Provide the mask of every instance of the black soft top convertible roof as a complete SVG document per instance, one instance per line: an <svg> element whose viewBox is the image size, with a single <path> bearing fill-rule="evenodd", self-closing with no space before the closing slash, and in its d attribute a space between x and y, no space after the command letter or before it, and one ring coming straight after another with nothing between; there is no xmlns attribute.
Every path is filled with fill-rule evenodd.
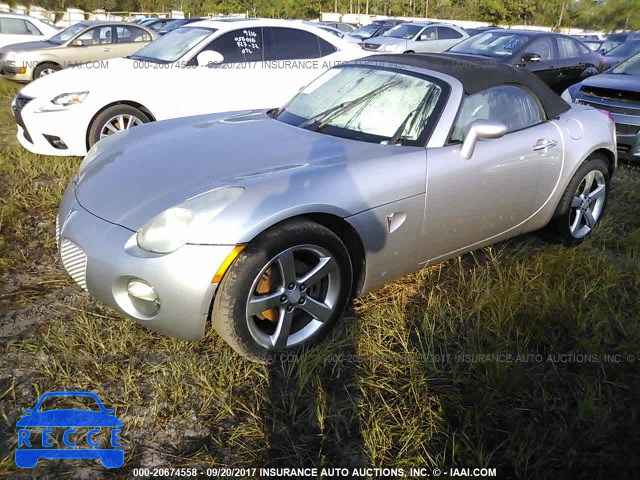
<svg viewBox="0 0 640 480"><path fill-rule="evenodd" d="M568 104L535 75L523 69L511 66L492 60L457 54L441 53L437 54L404 54L394 55L390 54L374 55L347 63L356 64L363 62L379 62L381 66L404 65L433 70L452 76L461 82L465 93L470 95L494 86L506 84L519 84L527 88L537 96L549 119L558 117L562 113L570 109Z"/></svg>

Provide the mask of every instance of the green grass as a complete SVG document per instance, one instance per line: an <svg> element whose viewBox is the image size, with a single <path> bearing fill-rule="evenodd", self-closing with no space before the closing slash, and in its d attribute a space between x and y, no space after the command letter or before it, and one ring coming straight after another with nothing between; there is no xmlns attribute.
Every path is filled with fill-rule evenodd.
<svg viewBox="0 0 640 480"><path fill-rule="evenodd" d="M548 244L530 234L412 274L356 301L340 328L323 344L297 361L268 366L244 362L211 331L202 341L189 343L154 334L98 304L74 286L57 262L53 236L54 216L61 193L80 160L31 155L15 144L8 104L17 87L4 81L0 85L0 286L0 405L0 477L25 476L13 465L17 420L42 392L61 389L94 390L124 423L125 468L107 472L95 462L43 461L33 473L56 478L78 475L81 468L92 467L89 477L129 477L134 466L294 466L477 467L496 467L501 478L631 478L632 469L640 469L639 445L640 379L640 169L622 165L614 179L607 216L591 239L573 250Z"/></svg>

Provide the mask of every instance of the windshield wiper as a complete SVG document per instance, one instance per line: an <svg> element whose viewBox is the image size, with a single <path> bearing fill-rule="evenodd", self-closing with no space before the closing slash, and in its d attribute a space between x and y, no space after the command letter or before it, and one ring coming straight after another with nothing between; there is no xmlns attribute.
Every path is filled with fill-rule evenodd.
<svg viewBox="0 0 640 480"><path fill-rule="evenodd" d="M304 128L317 122L321 122L315 130L318 131L326 126L332 119L354 107L375 96L400 83L397 79L396 81L390 82L376 90L371 91L364 95L355 99L336 105L310 118L299 125L297 127Z"/></svg>
<svg viewBox="0 0 640 480"><path fill-rule="evenodd" d="M412 120L411 127L413 127L416 118L417 118L416 114L425 108L431 100L433 92L435 91L435 87L431 86L429 91L425 95L419 104L414 110L410 112L400 125L393 135L386 143L388 145L395 145L401 140L401 136L404 132L407 125L410 120Z"/></svg>

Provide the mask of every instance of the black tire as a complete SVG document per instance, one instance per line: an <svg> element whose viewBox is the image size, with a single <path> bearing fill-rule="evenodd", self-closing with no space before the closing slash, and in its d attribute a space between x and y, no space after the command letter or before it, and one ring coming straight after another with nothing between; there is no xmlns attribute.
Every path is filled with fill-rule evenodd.
<svg viewBox="0 0 640 480"><path fill-rule="evenodd" d="M581 78L585 79L589 77L598 73L598 69L594 66L590 65L582 71Z"/></svg>
<svg viewBox="0 0 640 480"><path fill-rule="evenodd" d="M546 229L547 236L551 239L567 246L573 246L578 244L588 237L601 219L605 212L610 188L610 175L605 158L599 154L593 154L579 167L569 183L557 207L553 217ZM593 225L585 225L588 229L572 229L571 226L576 220L578 206L571 207L579 188L584 191L586 176L591 172L599 172L605 187L602 202L598 207L597 216L592 213L591 218L595 218ZM590 188L590 192L594 192L597 187L598 180L594 178L594 185ZM584 218L586 222L586 215L580 218Z"/></svg>
<svg viewBox="0 0 640 480"><path fill-rule="evenodd" d="M151 118L145 113L139 109L129 105L123 104L119 104L110 107L98 114L91 123L88 132L88 148L90 148L100 139L101 131L109 120L120 115L131 115L141 123L147 123L151 121Z"/></svg>
<svg viewBox="0 0 640 480"><path fill-rule="evenodd" d="M33 80L35 80L54 72L59 71L63 68L59 65L51 62L47 62L37 65L33 74Z"/></svg>
<svg viewBox="0 0 640 480"><path fill-rule="evenodd" d="M344 312L350 297L352 281L352 266L349 252L338 236L323 226L307 220L297 219L280 224L256 237L237 258L223 278L216 294L211 315L213 327L232 348L242 355L254 361L277 361L284 356L296 355L309 348L325 337ZM328 254L332 260L327 269L328 273L318 282L309 285L309 289L298 283L304 276L306 267L313 266L313 252L304 249L311 246ZM256 299L256 293L277 297L278 305L255 315L247 315L247 309L250 298ZM296 288L291 289L292 282L288 284L276 259L281 255L285 257L289 251L294 251ZM305 337L298 343L291 339L291 345L274 344L274 337L290 340L288 331L286 337L277 335L281 322L290 307L292 319L291 336ZM305 309L314 306L314 299L333 307L322 311L327 315L326 321L317 323ZM267 281L266 292L258 292L261 283ZM306 338L306 332L313 332ZM284 304L283 297L288 297ZM328 300L330 293L333 299Z"/></svg>

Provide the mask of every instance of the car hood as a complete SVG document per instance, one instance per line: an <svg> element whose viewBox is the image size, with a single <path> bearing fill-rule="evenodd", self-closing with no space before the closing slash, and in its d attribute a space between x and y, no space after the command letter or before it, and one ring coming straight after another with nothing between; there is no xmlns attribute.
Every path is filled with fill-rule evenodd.
<svg viewBox="0 0 640 480"><path fill-rule="evenodd" d="M31 52L29 51L48 49L52 48L59 47L59 45L52 43L48 41L31 41L33 42L28 42L8 45L0 48L0 54L4 54L11 51L19 53L24 52Z"/></svg>
<svg viewBox="0 0 640 480"><path fill-rule="evenodd" d="M96 85L103 85L105 80L105 76L111 76L118 79L118 83L122 81L122 75L135 75L135 72L140 70L135 68L135 61L125 58L116 58L101 61L101 65L106 65L98 69L92 68L84 68L81 65L61 70L53 75L44 76L25 86L21 91L24 95L36 98L49 96L53 97L62 93L81 91L91 91L91 87Z"/></svg>
<svg viewBox="0 0 640 480"><path fill-rule="evenodd" d="M639 77L635 75L614 74L610 73L603 73L603 74L592 76L587 78L581 82L583 86L600 87L617 90L636 92L640 92L640 84Z"/></svg>
<svg viewBox="0 0 640 480"><path fill-rule="evenodd" d="M368 158L379 153L380 145L331 136L299 128L273 119L264 110L232 114L228 113L188 117L147 124L118 134L119 138L108 139L109 144L79 175L75 189L78 202L87 210L100 218L136 231L157 214L194 196L221 186L245 186L256 183L267 176L299 174L302 170L331 168L349 161Z"/></svg>
<svg viewBox="0 0 640 480"><path fill-rule="evenodd" d="M22 428L33 427L120 427L124 424L114 415L109 415L103 412L86 410L79 410L71 409L69 410L54 410L39 412L30 415L26 415L19 419L15 426Z"/></svg>

